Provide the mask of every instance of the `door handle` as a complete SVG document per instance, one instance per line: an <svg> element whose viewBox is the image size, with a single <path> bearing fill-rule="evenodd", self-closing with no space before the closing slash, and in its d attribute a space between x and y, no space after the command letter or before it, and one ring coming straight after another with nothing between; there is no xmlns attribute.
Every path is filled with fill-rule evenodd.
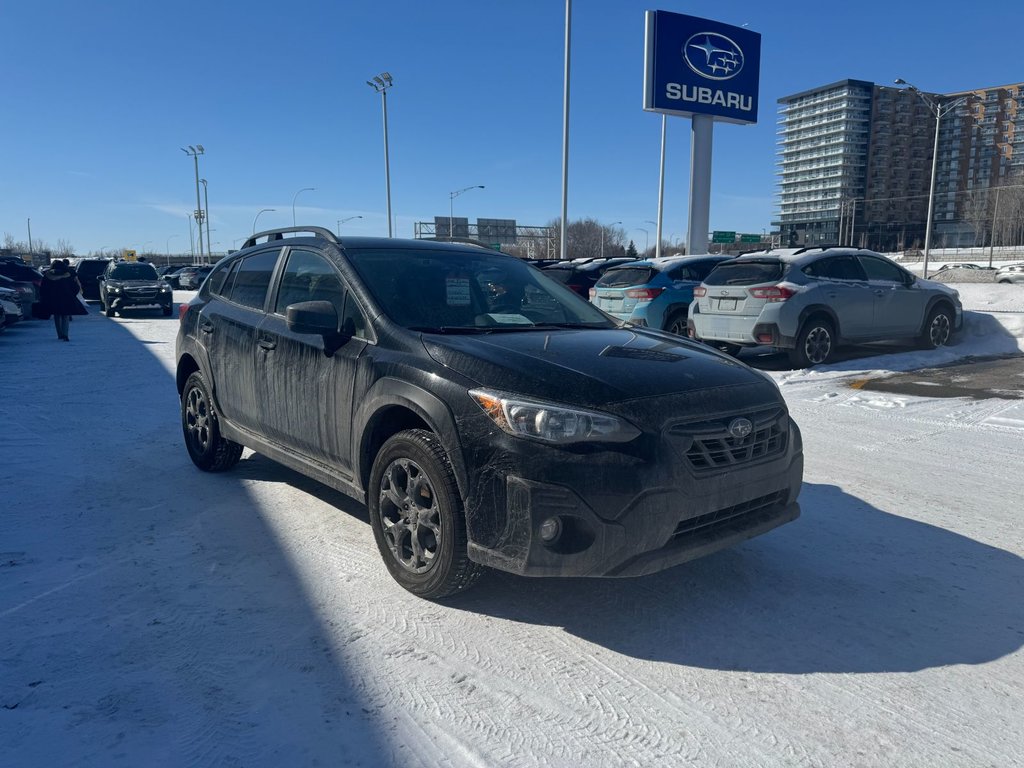
<svg viewBox="0 0 1024 768"><path fill-rule="evenodd" d="M207 321L200 324L200 330L205 333L209 334L213 332L214 326L212 323Z"/></svg>
<svg viewBox="0 0 1024 768"><path fill-rule="evenodd" d="M272 350L276 348L276 342L265 338L260 339L258 343L261 348L265 350Z"/></svg>

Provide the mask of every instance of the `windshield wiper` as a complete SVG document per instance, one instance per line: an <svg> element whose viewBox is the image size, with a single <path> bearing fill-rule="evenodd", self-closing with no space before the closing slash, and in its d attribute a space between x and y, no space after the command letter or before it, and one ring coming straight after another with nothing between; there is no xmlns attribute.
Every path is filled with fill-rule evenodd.
<svg viewBox="0 0 1024 768"><path fill-rule="evenodd" d="M442 326L438 327L416 326L409 326L409 330L417 332L437 334L473 334L485 332L490 329L484 327L470 326Z"/></svg>

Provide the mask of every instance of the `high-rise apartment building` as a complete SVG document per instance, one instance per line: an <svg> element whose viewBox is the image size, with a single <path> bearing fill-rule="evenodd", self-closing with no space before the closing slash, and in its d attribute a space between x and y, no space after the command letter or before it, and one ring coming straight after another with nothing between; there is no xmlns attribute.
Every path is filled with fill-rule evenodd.
<svg viewBox="0 0 1024 768"><path fill-rule="evenodd" d="M925 236L935 128L935 115L917 92L857 80L846 80L779 99L779 216L773 223L782 232L782 241L803 245L841 242L888 251L922 246ZM940 125L933 236L933 246L983 244L993 231L996 187L1024 183L1024 152L1024 83L950 94L923 94L925 98L949 108Z"/></svg>

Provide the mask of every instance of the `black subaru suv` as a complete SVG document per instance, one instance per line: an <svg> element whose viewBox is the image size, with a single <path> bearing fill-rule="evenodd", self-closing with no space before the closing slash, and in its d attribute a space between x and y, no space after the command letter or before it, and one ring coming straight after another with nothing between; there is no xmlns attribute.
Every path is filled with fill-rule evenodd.
<svg viewBox="0 0 1024 768"><path fill-rule="evenodd" d="M159 307L167 317L172 314L173 293L171 287L159 278L153 264L146 262L122 262L110 262L99 279L100 302L107 317L113 317L116 313L130 307Z"/></svg>
<svg viewBox="0 0 1024 768"><path fill-rule="evenodd" d="M486 566L530 576L634 576L651 573L746 540L796 518L803 463L801 437L772 379L709 347L658 331L624 326L524 261L472 245L376 238L337 238L326 228L290 228L260 233L217 265L194 299L180 309L176 374L184 441L193 463L205 471L228 470L248 447L367 503L376 544L391 574L406 590L430 599L464 590Z"/></svg>

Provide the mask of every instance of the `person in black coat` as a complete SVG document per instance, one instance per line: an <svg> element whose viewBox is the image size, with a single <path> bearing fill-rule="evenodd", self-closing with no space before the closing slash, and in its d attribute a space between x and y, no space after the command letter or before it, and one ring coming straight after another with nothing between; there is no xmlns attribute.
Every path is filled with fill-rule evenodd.
<svg viewBox="0 0 1024 768"><path fill-rule="evenodd" d="M40 302L43 306L44 313L52 315L59 340L69 341L68 333L71 316L88 314L77 297L81 287L76 276L70 272L68 266L61 260L56 260L44 274L40 289Z"/></svg>

